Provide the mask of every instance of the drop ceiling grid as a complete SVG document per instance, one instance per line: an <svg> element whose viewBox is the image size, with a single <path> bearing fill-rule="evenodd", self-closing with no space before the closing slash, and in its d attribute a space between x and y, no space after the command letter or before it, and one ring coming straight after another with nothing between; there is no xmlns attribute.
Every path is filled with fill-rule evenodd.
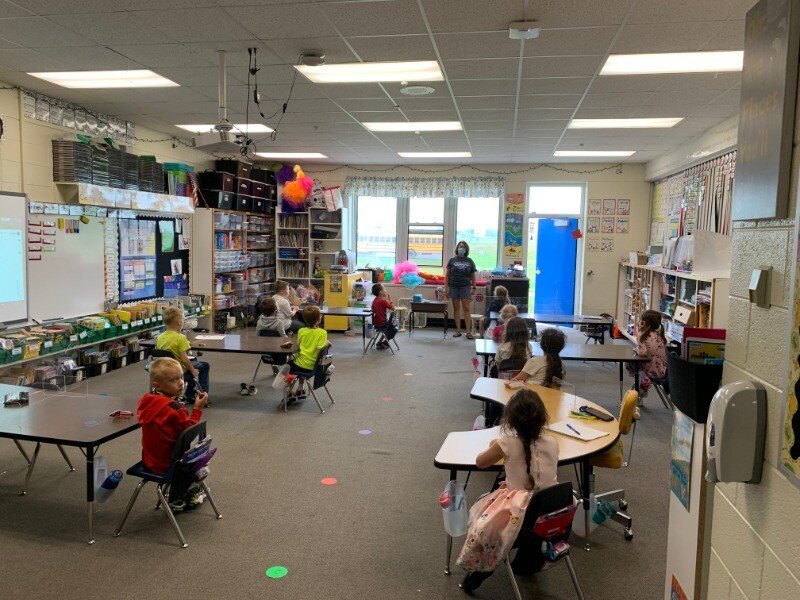
<svg viewBox="0 0 800 600"><path fill-rule="evenodd" d="M268 115L284 101L293 75L292 64L303 50L324 51L329 62L419 59L439 60L448 79L432 84L436 93L420 99L400 95L400 84L315 85L298 76L294 99L284 120L289 144L313 146L317 131L344 136L336 142L318 137L316 142L354 154L360 141L345 136L365 134L388 153L408 148L408 137L384 136L381 141L361 128L360 120L459 120L465 125L462 140L469 149L474 136L476 159L495 145L531 150L512 152L514 161L548 160L550 156L542 150L556 139L571 143L624 140L663 151L737 111L739 74L600 78L596 75L608 51L739 49L742 43L742 21L753 0L677 0L666 4L631 0L540 0L523 13L524 0L409 0L301 2L246 0L172 0L168 9L158 0L28 0L24 3L0 0L0 79L95 108L101 106L131 120L164 123L166 131L175 135L181 131L168 126L198 115L214 121L216 90L216 49L228 49L229 93L232 117L242 118L248 46L259 46L260 81ZM150 68L181 83L182 88L104 95L81 90L65 90L26 76L25 71L77 69ZM584 132L566 136L566 126L571 116L667 116L671 108L687 118L684 125L647 143L633 132L599 139ZM522 43L507 39L507 23L524 17L537 19L543 27L540 39ZM457 142L458 137L421 136L421 143L434 149ZM305 23L303 37L296 37L297 23ZM364 152L364 162L372 162L370 152Z"/></svg>

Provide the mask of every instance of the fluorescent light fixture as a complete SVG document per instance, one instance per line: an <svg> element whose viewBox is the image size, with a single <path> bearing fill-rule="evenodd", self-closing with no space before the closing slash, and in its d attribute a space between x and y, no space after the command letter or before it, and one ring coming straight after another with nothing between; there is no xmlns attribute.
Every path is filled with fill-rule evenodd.
<svg viewBox="0 0 800 600"><path fill-rule="evenodd" d="M314 66L297 65L294 67L314 83L348 83L381 82L442 81L444 78L437 61L409 61L407 62L382 62L333 64Z"/></svg>
<svg viewBox="0 0 800 600"><path fill-rule="evenodd" d="M137 88L160 87L176 87L178 84L149 70L121 70L117 71L83 71L61 72L32 72L27 74L67 88L79 88L83 89L100 88Z"/></svg>
<svg viewBox="0 0 800 600"><path fill-rule="evenodd" d="M636 151L568 151L555 151L553 155L555 157L628 157L634 154Z"/></svg>
<svg viewBox="0 0 800 600"><path fill-rule="evenodd" d="M285 159L285 160L302 159L324 159L329 158L325 155L317 152L259 152L255 155L264 158L280 160Z"/></svg>
<svg viewBox="0 0 800 600"><path fill-rule="evenodd" d="M716 72L726 72L741 71L743 66L743 51L710 51L706 52L694 52L610 55L600 73L602 75L624 75L649 74Z"/></svg>
<svg viewBox="0 0 800 600"><path fill-rule="evenodd" d="M430 121L428 122L363 122L362 125L368 130L376 132L400 132L445 131L458 131L462 130L462 124L458 121Z"/></svg>
<svg viewBox="0 0 800 600"><path fill-rule="evenodd" d="M623 118L591 119L573 119L568 126L569 129L602 129L645 128L670 128L684 119L677 117L675 118Z"/></svg>
<svg viewBox="0 0 800 600"><path fill-rule="evenodd" d="M232 124L234 133L238 132L255 133L269 133L274 130L266 125L250 123L252 124ZM195 133L206 133L212 131L215 126L216 125L207 124L203 125L176 125L176 127Z"/></svg>
<svg viewBox="0 0 800 600"><path fill-rule="evenodd" d="M471 158L472 154L469 152L398 152L398 156L405 158Z"/></svg>

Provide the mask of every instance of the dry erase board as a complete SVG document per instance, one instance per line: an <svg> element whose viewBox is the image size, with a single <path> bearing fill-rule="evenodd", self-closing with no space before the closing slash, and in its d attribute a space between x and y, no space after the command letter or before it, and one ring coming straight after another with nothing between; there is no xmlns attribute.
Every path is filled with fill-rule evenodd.
<svg viewBox="0 0 800 600"><path fill-rule="evenodd" d="M39 253L29 243L28 252L28 288L30 317L39 321L57 318L71 318L95 313L103 310L105 298L104 259L104 218L90 216L88 225L79 221L80 216L64 216L44 214L28 214L29 231L41 231L42 244Z"/></svg>

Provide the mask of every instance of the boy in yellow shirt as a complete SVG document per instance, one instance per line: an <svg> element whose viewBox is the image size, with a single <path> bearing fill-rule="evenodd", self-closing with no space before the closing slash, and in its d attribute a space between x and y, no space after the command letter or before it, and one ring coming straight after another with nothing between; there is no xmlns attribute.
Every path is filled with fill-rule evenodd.
<svg viewBox="0 0 800 600"><path fill-rule="evenodd" d="M209 392L210 367L207 362L191 359L188 355L191 346L186 336L181 333L184 322L183 309L176 307L169 307L164 310L163 318L166 330L156 337L155 349L169 351L181 365L184 371L184 378L186 385L184 397L187 402L194 402L196 392ZM200 390L196 390L195 379L199 379Z"/></svg>
<svg viewBox="0 0 800 600"><path fill-rule="evenodd" d="M326 331L320 327L322 320L321 310L315 306L308 306L302 310L302 317L306 326L299 330L297 336L297 341L299 350L293 362L297 368L309 371L313 370L320 351L331 346L331 344L328 340Z"/></svg>

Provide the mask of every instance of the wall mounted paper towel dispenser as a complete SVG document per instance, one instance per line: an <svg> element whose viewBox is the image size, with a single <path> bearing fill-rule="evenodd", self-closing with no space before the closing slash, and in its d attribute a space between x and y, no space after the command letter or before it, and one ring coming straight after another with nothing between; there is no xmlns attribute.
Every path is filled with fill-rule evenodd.
<svg viewBox="0 0 800 600"><path fill-rule="evenodd" d="M766 390L760 383L752 381L739 381L724 386L715 393L709 409L706 433L706 449L708 461L706 479L710 482L734 482L757 483L761 480L766 430L766 419L767 413Z"/></svg>

